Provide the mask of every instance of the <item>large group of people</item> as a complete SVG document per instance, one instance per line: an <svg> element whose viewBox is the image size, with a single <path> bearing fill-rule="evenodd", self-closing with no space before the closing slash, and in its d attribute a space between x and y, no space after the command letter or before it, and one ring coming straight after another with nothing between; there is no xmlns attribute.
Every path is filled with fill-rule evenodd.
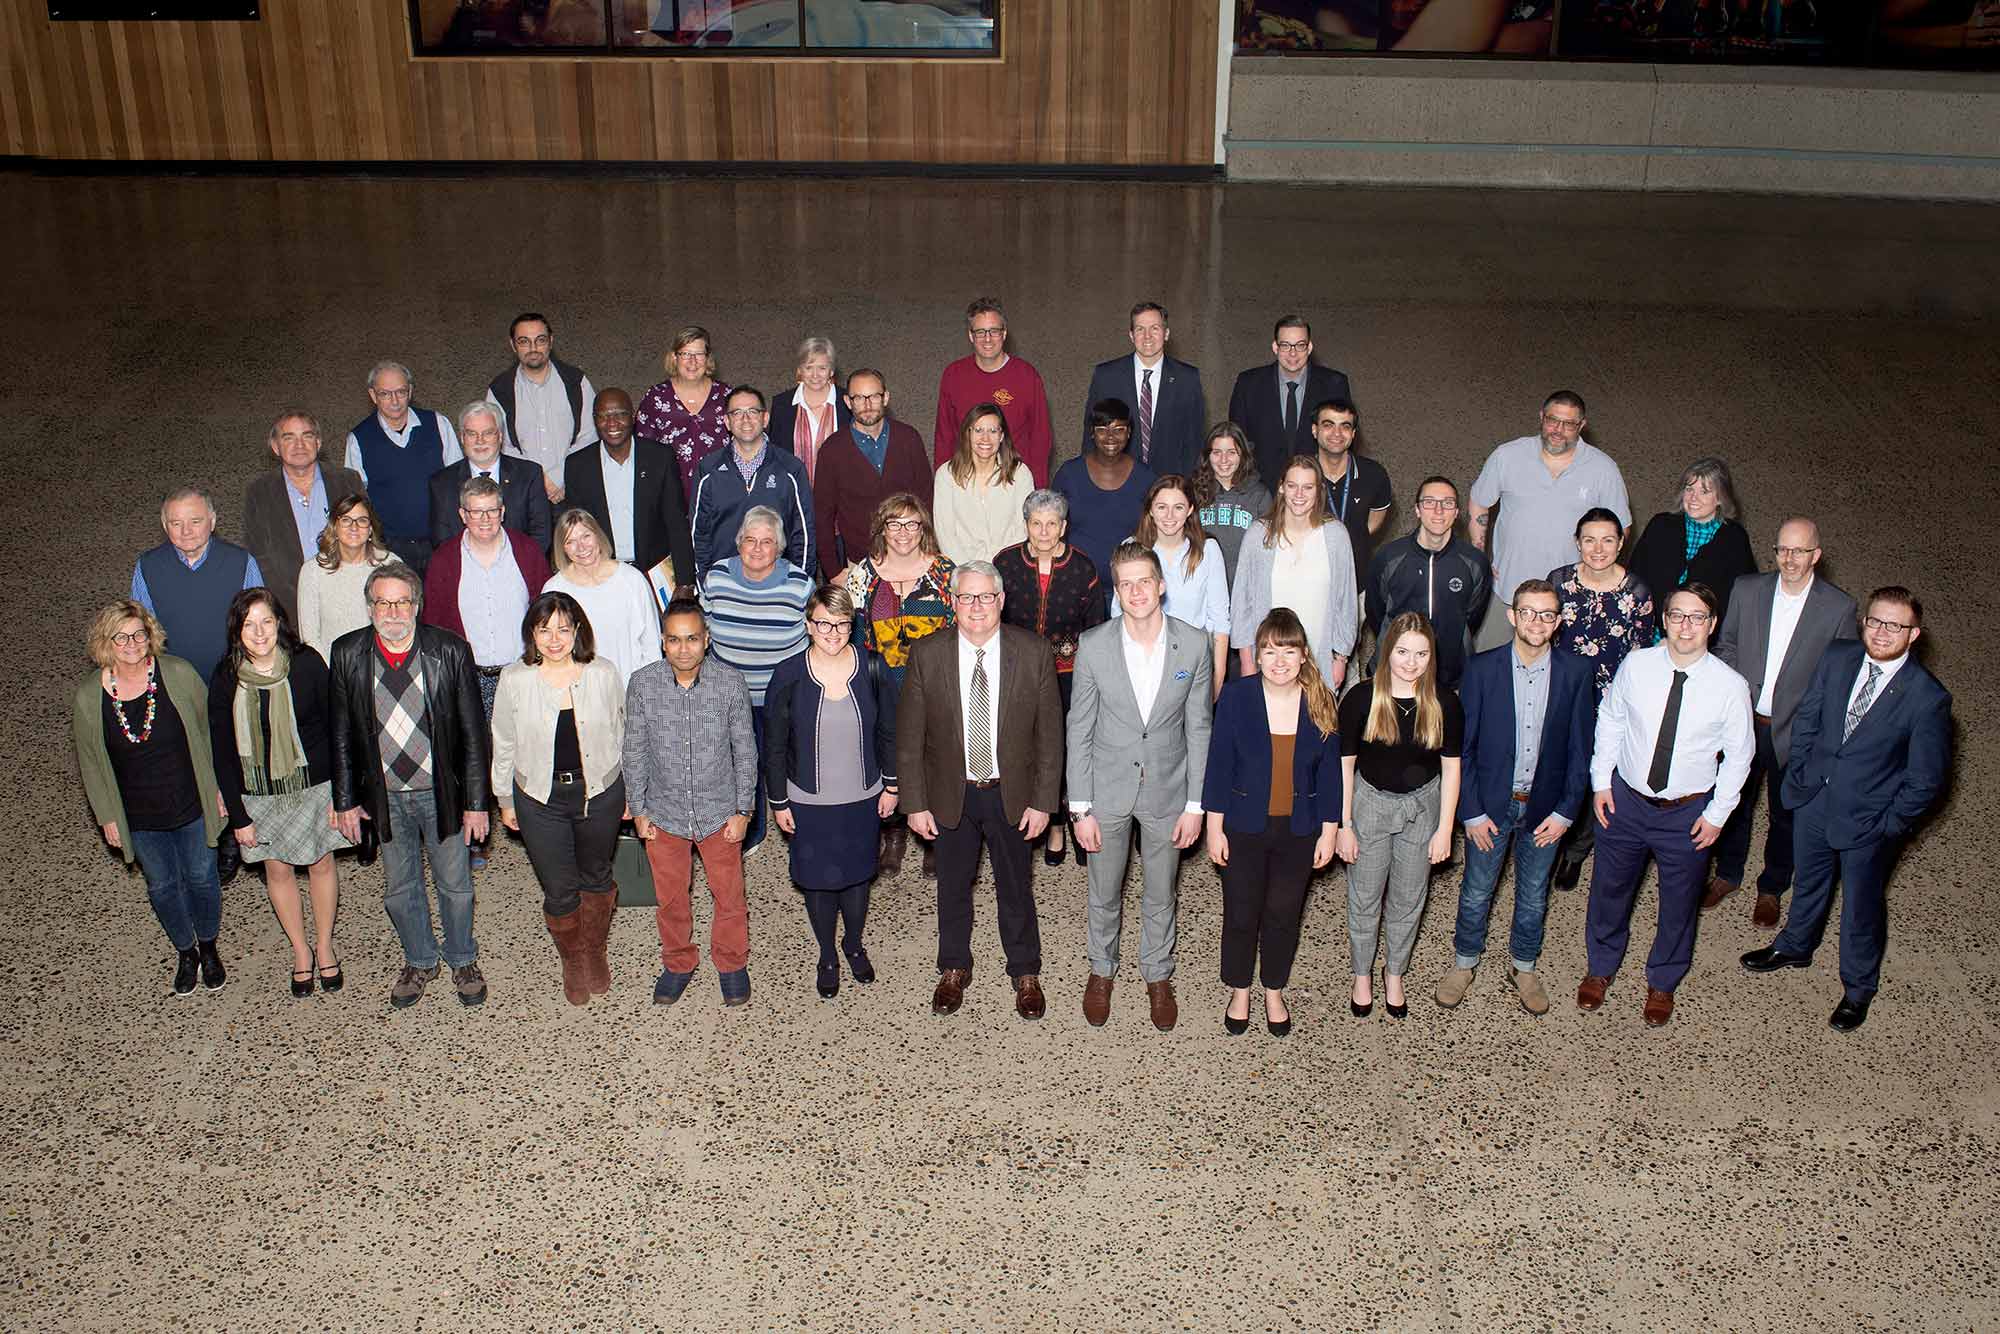
<svg viewBox="0 0 2000 1334"><path fill-rule="evenodd" d="M556 358L550 320L524 312L507 332L514 363L453 417L416 404L411 370L383 359L366 376L370 407L332 463L313 415L288 407L270 426L271 467L246 488L240 546L217 536L213 498L191 485L164 496L161 542L136 558L128 591L92 619L73 723L83 785L105 842L142 868L153 909L175 952L174 993L222 987L221 893L239 861L257 863L291 951L290 994L340 991L337 854L380 860L403 962L390 1003L414 1005L445 968L462 1004L485 1000L473 904L495 822L524 845L570 1004L608 993L620 838L643 843L662 954L653 1000L675 1004L701 973L690 898L697 858L714 905L708 952L725 1006L751 999L744 861L776 827L818 951L817 994L876 980L863 938L874 881L900 874L914 834L937 904L935 1013L961 1008L974 971L975 886L986 863L1014 1010L1028 1020L1047 1011L1032 855L1088 867L1085 1021L1110 1022L1130 860L1139 859L1139 973L1156 1028L1176 1027L1179 877L1203 853L1221 875L1224 1030L1246 1033L1256 981L1271 1036L1293 1029L1286 998L1315 874L1345 864L1353 1016L1408 1017L1411 964L1434 883L1462 846L1451 968L1432 984L1436 1005L1455 1010L1476 986L1498 888L1512 856L1507 991L1532 1016L1553 1006L1540 963L1552 890L1574 889L1592 857L1577 1008L1602 1009L1624 960L1644 865L1659 868L1658 918L1644 968L1644 1022L1670 1023L1700 922L1747 881L1758 787L1769 811L1751 921L1774 938L1740 960L1751 973L1809 965L1841 889L1839 1030L1865 1022L1886 947L1885 889L1901 841L1936 801L1950 764L1950 697L1911 653L1924 631L1921 599L1897 584L1855 600L1820 575L1821 531L1810 516L1785 515L1763 572L1725 460L1697 458L1636 540L1620 463L1587 440L1584 398L1565 389L1543 399L1537 431L1496 446L1467 493L1441 473L1417 481L1401 533L1388 469L1365 451L1349 378L1318 363L1305 317L1275 321L1271 362L1237 376L1227 419L1210 423L1199 369L1167 355L1168 312L1153 301L1132 308L1127 355L1094 368L1077 456L1057 468L1043 377L1010 351L1002 303L981 297L966 309L971 353L943 369L931 442L896 417L880 370L839 371L830 339L803 339L787 391L723 382L709 331L682 328L640 401Z"/></svg>

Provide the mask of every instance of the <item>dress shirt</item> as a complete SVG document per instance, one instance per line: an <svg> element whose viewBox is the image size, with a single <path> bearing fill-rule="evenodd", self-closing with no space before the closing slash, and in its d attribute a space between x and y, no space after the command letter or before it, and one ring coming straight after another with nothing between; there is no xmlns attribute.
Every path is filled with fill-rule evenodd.
<svg viewBox="0 0 2000 1334"><path fill-rule="evenodd" d="M1308 423L1314 406L1307 401L1307 381L1310 368L1310 363L1295 376L1289 375L1280 364L1278 368L1277 381L1279 423L1284 424L1288 394L1287 385L1297 384L1296 405L1297 418L1300 423ZM1293 441L1289 438L1285 443L1288 451L1292 448Z"/></svg>
<svg viewBox="0 0 2000 1334"><path fill-rule="evenodd" d="M158 613L144 577L143 563L135 563L131 586L131 597L151 612ZM245 589L263 586L265 581L254 556L246 553L246 565L243 585ZM213 545L211 540L196 557L190 559L174 547L175 554L191 570L199 570L205 563L212 551Z"/></svg>
<svg viewBox="0 0 2000 1334"><path fill-rule="evenodd" d="M464 457L453 426L443 413L435 413L435 418L441 441L440 467L449 467ZM398 449L406 448L411 435L418 423L418 418L413 408L403 429L398 432L377 414L378 425ZM360 476L365 487L368 481L360 443L351 431L347 437L344 464Z"/></svg>
<svg viewBox="0 0 2000 1334"><path fill-rule="evenodd" d="M597 443L598 438L591 412L596 393L587 375L578 384L585 417L580 423L572 417L567 390L560 374L551 364L543 382L537 385L518 365L514 374L515 421L511 424L523 456L538 463L559 488L564 486L564 466L568 454ZM490 390L486 400L499 406Z"/></svg>
<svg viewBox="0 0 2000 1334"><path fill-rule="evenodd" d="M600 451L607 510L611 528L610 535L617 558L628 562L634 559L636 541L634 524L637 450L628 447L625 459L621 461L614 459L609 448Z"/></svg>
<svg viewBox="0 0 2000 1334"><path fill-rule="evenodd" d="M1766 657L1760 693L1755 706L1756 713L1768 717L1772 715L1775 687L1789 647L1812 587L1812 576L1808 577L1805 587L1795 596L1785 593L1782 575L1775 583Z"/></svg>
<svg viewBox="0 0 2000 1334"><path fill-rule="evenodd" d="M1591 766L1593 790L1609 790L1614 769L1633 790L1658 798L1683 797L1714 789L1703 815L1712 826L1722 827L1736 807L1755 754L1749 691L1745 680L1712 653L1705 653L1688 668L1676 669L1665 643L1628 654L1601 702ZM1651 789L1648 778L1675 670L1687 672L1668 782L1663 790Z"/></svg>
<svg viewBox="0 0 2000 1334"><path fill-rule="evenodd" d="M852 439L863 456L874 468L878 474L884 472L890 431L889 419L885 417L878 435L871 436L857 423L850 424Z"/></svg>
<svg viewBox="0 0 2000 1334"><path fill-rule="evenodd" d="M1872 664L1880 668L1881 672L1869 705L1870 710L1880 702L1894 676L1908 659L1907 651L1893 660L1879 661L1867 655L1864 648L1864 658L1848 697L1847 708L1851 711L1868 679L1867 667Z"/></svg>
<svg viewBox="0 0 2000 1334"><path fill-rule="evenodd" d="M1512 789L1517 794L1531 789L1537 768L1550 687L1552 652L1546 649L1536 664L1530 666L1522 660L1518 642L1512 648L1512 677L1515 714L1515 760Z"/></svg>
<svg viewBox="0 0 2000 1334"><path fill-rule="evenodd" d="M958 671L962 719L962 733L966 740L967 760L964 773L968 781L981 781L980 777L973 774L970 767L971 689L977 648L985 648L984 666L988 679L988 734L992 742L994 769L992 777L997 779L999 775L999 734L998 723L1000 692L999 670L1002 636L997 630L984 646L975 646L961 632L958 636Z"/></svg>
<svg viewBox="0 0 2000 1334"><path fill-rule="evenodd" d="M1128 622L1121 627L1120 635L1126 671L1136 699L1142 723L1149 723L1165 675L1167 640L1167 628L1163 622L1152 649L1142 646L1131 635ZM1199 798L1184 803L1185 813L1200 814L1203 809ZM1073 803L1071 807L1073 814L1089 810L1089 803ZM1204 698L1195 706L1209 708L1208 701Z"/></svg>
<svg viewBox="0 0 2000 1334"><path fill-rule="evenodd" d="M1172 548L1157 544L1153 549L1161 563L1164 583L1162 603L1166 613L1210 635L1228 635L1230 631L1230 599L1227 568L1220 546L1213 538L1206 538L1202 560L1192 573L1186 569L1189 544L1185 539ZM1122 605L1113 592L1110 609L1114 617L1122 616ZM1109 582L1108 572L1100 568L1100 576Z"/></svg>
<svg viewBox="0 0 2000 1334"><path fill-rule="evenodd" d="M283 477L283 487L297 530L303 559L309 561L317 558L319 540L329 516L329 507L322 472L315 463L310 491L302 495L288 475Z"/></svg>
<svg viewBox="0 0 2000 1334"><path fill-rule="evenodd" d="M525 578L513 556L512 544L502 535L499 552L490 565L480 562L469 534L462 537L462 566L458 591L459 613L476 663L482 667L501 667L521 656L520 627L530 602Z"/></svg>
<svg viewBox="0 0 2000 1334"><path fill-rule="evenodd" d="M746 490L753 488L758 470L764 461L767 445L767 437L760 437L754 452L746 459L739 446L732 444L732 461L742 478Z"/></svg>

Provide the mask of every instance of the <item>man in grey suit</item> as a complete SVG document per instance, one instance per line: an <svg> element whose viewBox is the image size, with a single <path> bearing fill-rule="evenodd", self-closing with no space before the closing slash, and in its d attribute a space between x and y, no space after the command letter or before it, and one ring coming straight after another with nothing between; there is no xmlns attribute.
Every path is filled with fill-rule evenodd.
<svg viewBox="0 0 2000 1334"><path fill-rule="evenodd" d="M1753 918L1754 925L1773 930L1778 924L1782 897L1790 887L1794 869L1793 814L1778 797L1789 757L1793 721L1823 653L1836 640L1857 638L1857 611L1853 598L1814 572L1822 554L1817 524L1811 519L1796 516L1782 524L1776 544L1776 571L1742 576L1736 581L1716 648L1717 655L1748 681L1753 699L1756 757L1741 800L1715 845L1715 860L1701 909L1710 910L1741 888L1751 840L1751 815L1760 772L1769 784L1768 831Z"/></svg>
<svg viewBox="0 0 2000 1334"><path fill-rule="evenodd" d="M1177 881L1181 851L1193 845L1202 830L1201 795L1211 728L1212 647L1209 635L1163 613L1164 577L1158 558L1150 548L1126 540L1111 555L1111 576L1124 615L1085 633L1079 640L1067 726L1067 784L1075 838L1090 855L1088 936L1091 976L1083 1000L1083 1015L1093 1027L1107 1022L1123 917L1123 887L1134 825L1139 831L1143 876L1140 970L1147 987L1152 1023L1163 1032L1174 1028L1178 1009L1171 981L1175 966Z"/></svg>

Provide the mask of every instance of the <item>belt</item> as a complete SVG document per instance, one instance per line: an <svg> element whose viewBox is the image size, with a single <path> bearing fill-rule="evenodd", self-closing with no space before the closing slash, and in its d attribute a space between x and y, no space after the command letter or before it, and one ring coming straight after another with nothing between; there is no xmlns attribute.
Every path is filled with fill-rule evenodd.
<svg viewBox="0 0 2000 1334"><path fill-rule="evenodd" d="M1674 798L1662 798L1654 797L1634 789L1633 794L1645 802L1659 809L1672 809L1684 806L1706 798L1707 793L1696 793Z"/></svg>
<svg viewBox="0 0 2000 1334"><path fill-rule="evenodd" d="M583 782L583 775L576 771L555 772L552 776L552 783L567 785Z"/></svg>
<svg viewBox="0 0 2000 1334"><path fill-rule="evenodd" d="M1529 800L1530 792L1525 790L1514 791L1511 795L1511 799L1516 802L1525 803Z"/></svg>
<svg viewBox="0 0 2000 1334"><path fill-rule="evenodd" d="M491 667L481 665L476 667L476 671L481 678L496 678L502 674L505 669L504 665Z"/></svg>
<svg viewBox="0 0 2000 1334"><path fill-rule="evenodd" d="M982 790L996 788L1000 785L1000 780L996 777L985 780L967 780L967 786Z"/></svg>
<svg viewBox="0 0 2000 1334"><path fill-rule="evenodd" d="M1753 714L1754 722L1762 724L1768 727L1772 725L1772 716L1763 714Z"/></svg>

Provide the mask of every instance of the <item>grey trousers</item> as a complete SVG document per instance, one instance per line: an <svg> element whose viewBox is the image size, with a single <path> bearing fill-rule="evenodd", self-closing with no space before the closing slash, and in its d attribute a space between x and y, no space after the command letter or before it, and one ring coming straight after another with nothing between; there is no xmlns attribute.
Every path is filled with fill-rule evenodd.
<svg viewBox="0 0 2000 1334"><path fill-rule="evenodd" d="M1102 836L1101 849L1089 855L1088 953L1093 974L1114 978L1118 970L1123 912L1123 890L1134 826L1138 827L1142 869L1140 973L1145 982L1170 980L1175 970L1177 887L1180 853L1171 842L1178 813L1162 817L1112 816L1094 811Z"/></svg>
<svg viewBox="0 0 2000 1334"><path fill-rule="evenodd" d="M1358 858L1348 869L1348 921L1354 977L1372 973L1379 937L1385 934L1385 974L1402 977L1410 960L1425 904L1431 872L1426 846L1438 827L1441 780L1436 778L1414 792L1393 795L1376 789L1357 773L1352 804L1353 832L1359 844Z"/></svg>

